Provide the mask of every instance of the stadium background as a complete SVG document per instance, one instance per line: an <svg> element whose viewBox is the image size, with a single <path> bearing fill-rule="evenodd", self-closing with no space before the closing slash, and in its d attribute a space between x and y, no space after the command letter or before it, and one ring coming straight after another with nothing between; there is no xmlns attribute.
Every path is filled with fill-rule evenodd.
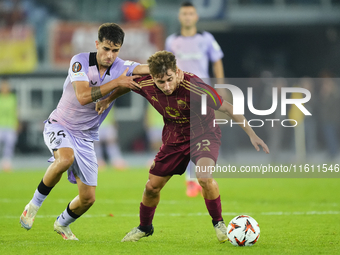
<svg viewBox="0 0 340 255"><path fill-rule="evenodd" d="M119 57L144 63L152 52L163 49L166 36L179 30L179 24L177 18L178 8L182 1L141 1L148 6L143 20L131 21L140 18L138 13L122 12L124 1L92 0L76 1L2 0L1 5L0 73L2 77L7 77L18 97L19 119L21 126L16 149L16 158L48 155L42 136L43 121L56 106L62 92L62 85L67 73L68 64L72 55L84 51L95 51L94 42L96 38L98 25L104 22L117 22L125 29L126 38ZM199 29L211 32L219 43L225 55L223 60L226 77L259 78L252 85L257 93L253 101L264 101L263 92L266 85L265 79L272 77L307 77L315 78L314 82L316 88L312 96L314 108L312 121L317 127L316 132L317 148L310 153L317 153L312 158L316 155L327 157L327 146L324 141L320 105L318 105L319 82L316 78L325 77L338 77L340 70L340 2L336 0L227 0L208 1L198 0L194 2L200 15ZM148 151L148 145L143 124L146 101L142 98L132 93L118 100L115 118L119 127L119 142L125 156L139 156ZM244 154L244 147L250 149L245 136L240 135L237 129L236 136L227 134L232 132L224 131L223 157L233 159L238 158L236 154ZM284 162L287 158L294 158L295 150L293 129L282 129L278 149L279 153L273 157ZM270 146L268 132L262 128L258 131ZM14 167L20 168L19 161L15 161ZM246 117L253 118L247 112ZM336 129L339 135L339 123ZM240 87L245 91L246 87Z"/></svg>

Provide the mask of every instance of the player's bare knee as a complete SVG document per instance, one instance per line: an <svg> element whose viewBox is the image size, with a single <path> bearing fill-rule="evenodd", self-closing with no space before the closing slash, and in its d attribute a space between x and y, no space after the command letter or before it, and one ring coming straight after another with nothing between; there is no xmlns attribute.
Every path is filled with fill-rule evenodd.
<svg viewBox="0 0 340 255"><path fill-rule="evenodd" d="M197 179L202 188L207 188L212 185L213 179L211 178L199 178Z"/></svg>
<svg viewBox="0 0 340 255"><path fill-rule="evenodd" d="M160 192L161 188L159 187L157 187L153 185L149 182L146 185L145 192L146 196L151 197L157 197Z"/></svg>
<svg viewBox="0 0 340 255"><path fill-rule="evenodd" d="M88 208L92 206L94 204L95 200L95 196L94 195L92 196L80 197L81 202L83 206Z"/></svg>
<svg viewBox="0 0 340 255"><path fill-rule="evenodd" d="M92 199L87 200L87 206L90 207L95 203L95 198L90 198Z"/></svg>
<svg viewBox="0 0 340 255"><path fill-rule="evenodd" d="M74 156L72 154L71 156L67 156L61 157L58 159L57 159L55 163L57 164L58 168L58 169L60 172L64 172L73 164L74 160Z"/></svg>

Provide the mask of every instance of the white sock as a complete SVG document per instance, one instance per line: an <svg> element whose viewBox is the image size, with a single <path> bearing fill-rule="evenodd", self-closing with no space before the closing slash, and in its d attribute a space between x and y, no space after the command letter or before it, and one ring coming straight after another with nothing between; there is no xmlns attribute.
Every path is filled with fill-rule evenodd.
<svg viewBox="0 0 340 255"><path fill-rule="evenodd" d="M37 188L31 201L34 205L35 205L39 207L40 207L45 199L46 199L47 195L44 195L39 192Z"/></svg>
<svg viewBox="0 0 340 255"><path fill-rule="evenodd" d="M61 226L67 226L75 221L78 218L74 218L70 216L67 210L67 207L60 215L58 218L58 221Z"/></svg>

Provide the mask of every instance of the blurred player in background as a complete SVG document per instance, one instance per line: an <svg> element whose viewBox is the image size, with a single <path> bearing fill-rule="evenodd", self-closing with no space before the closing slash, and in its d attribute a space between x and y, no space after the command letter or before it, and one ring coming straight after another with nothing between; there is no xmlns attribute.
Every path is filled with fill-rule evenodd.
<svg viewBox="0 0 340 255"><path fill-rule="evenodd" d="M216 164L221 143L221 132L218 125L214 126L213 121L215 117L214 110L218 110L230 116L236 123L245 123L245 126L241 126L248 135L254 147L259 151L261 146L265 152L269 153L267 145L258 137L242 115L233 115L233 106L226 101L222 101L213 89L192 73L184 73L184 81L178 82L177 77L175 56L171 52L161 51L151 56L148 60L151 75L136 79L142 88L135 92L145 97L164 118L165 124L162 135L163 143L149 171L149 176L140 205L140 225L132 230L123 238L121 242L137 241L141 238L152 235L154 230L152 223L154 214L160 199L160 191L173 175L184 173L190 160L194 162L199 169L205 169ZM217 182L213 178L210 172L197 171L196 175L201 186L204 199L219 241L224 243L227 239L227 228L223 220L220 196ZM109 97L98 103L96 107L99 113L103 112L107 105L120 94L113 92ZM201 105L201 95L212 95L207 97L207 115L201 115L201 107L199 111L195 111L194 106Z"/></svg>
<svg viewBox="0 0 340 255"><path fill-rule="evenodd" d="M11 93L10 85L8 81L4 79L1 83L0 88L0 150L2 154L0 164L0 170L9 171L12 169L12 159L14 154L15 146L17 139L18 122L17 101L15 94Z"/></svg>
<svg viewBox="0 0 340 255"><path fill-rule="evenodd" d="M166 39L165 50L172 52L176 57L178 67L185 71L193 73L202 79L209 78L209 62L212 62L212 69L215 78L221 79L221 83L223 83L224 73L222 59L224 55L219 45L211 33L204 31L198 31L196 25L199 19L196 9L191 2L184 2L180 7L178 16L181 27L180 32L171 35ZM197 182L195 178L190 177L195 175L194 173L194 166L190 163L186 172L186 179L187 189L186 194L190 197L194 197L198 195L201 190L201 186ZM226 101L227 97L227 92L223 89L217 89L218 92ZM220 118L226 118L224 116Z"/></svg>
<svg viewBox="0 0 340 255"><path fill-rule="evenodd" d="M98 162L99 171L105 169L107 164L115 169L120 170L125 170L127 166L127 162L123 159L117 136L118 131L113 117L114 106L111 111L107 116L104 121L103 121L99 130L99 141L94 141L94 146ZM104 152L107 157L107 162L104 157Z"/></svg>
<svg viewBox="0 0 340 255"><path fill-rule="evenodd" d="M124 31L115 23L105 23L99 27L96 44L97 52L76 54L71 60L67 78L64 84L62 96L56 108L45 122L44 137L45 143L53 155L49 162L53 162L48 168L42 180L38 186L31 201L26 206L20 218L21 225L27 230L31 229L38 210L52 189L59 181L64 172L68 171L68 178L71 183L77 184L79 193L67 206L54 223L54 230L66 240L78 240L68 226L87 211L93 204L95 200L95 190L97 185L98 167L97 160L94 149L94 141L98 141L98 129L112 107L112 101L103 114L99 116L95 108L96 101L106 97L115 89L118 94L121 88L133 88L138 89L138 84L133 81L139 75L131 76L133 74L145 74L149 73L148 65L143 65L130 61L124 61L117 57L124 40Z"/></svg>

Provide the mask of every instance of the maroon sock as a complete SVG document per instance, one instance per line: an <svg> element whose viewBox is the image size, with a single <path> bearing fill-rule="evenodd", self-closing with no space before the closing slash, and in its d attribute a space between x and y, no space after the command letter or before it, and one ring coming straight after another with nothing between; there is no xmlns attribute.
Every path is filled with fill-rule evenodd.
<svg viewBox="0 0 340 255"><path fill-rule="evenodd" d="M205 203L211 217L212 217L213 221L217 222L223 220L221 213L222 213L221 203L220 196L219 197L213 200L211 200L205 199Z"/></svg>
<svg viewBox="0 0 340 255"><path fill-rule="evenodd" d="M148 226L152 224L152 222L156 208L157 207L150 207L146 206L141 203L140 204L140 226Z"/></svg>

